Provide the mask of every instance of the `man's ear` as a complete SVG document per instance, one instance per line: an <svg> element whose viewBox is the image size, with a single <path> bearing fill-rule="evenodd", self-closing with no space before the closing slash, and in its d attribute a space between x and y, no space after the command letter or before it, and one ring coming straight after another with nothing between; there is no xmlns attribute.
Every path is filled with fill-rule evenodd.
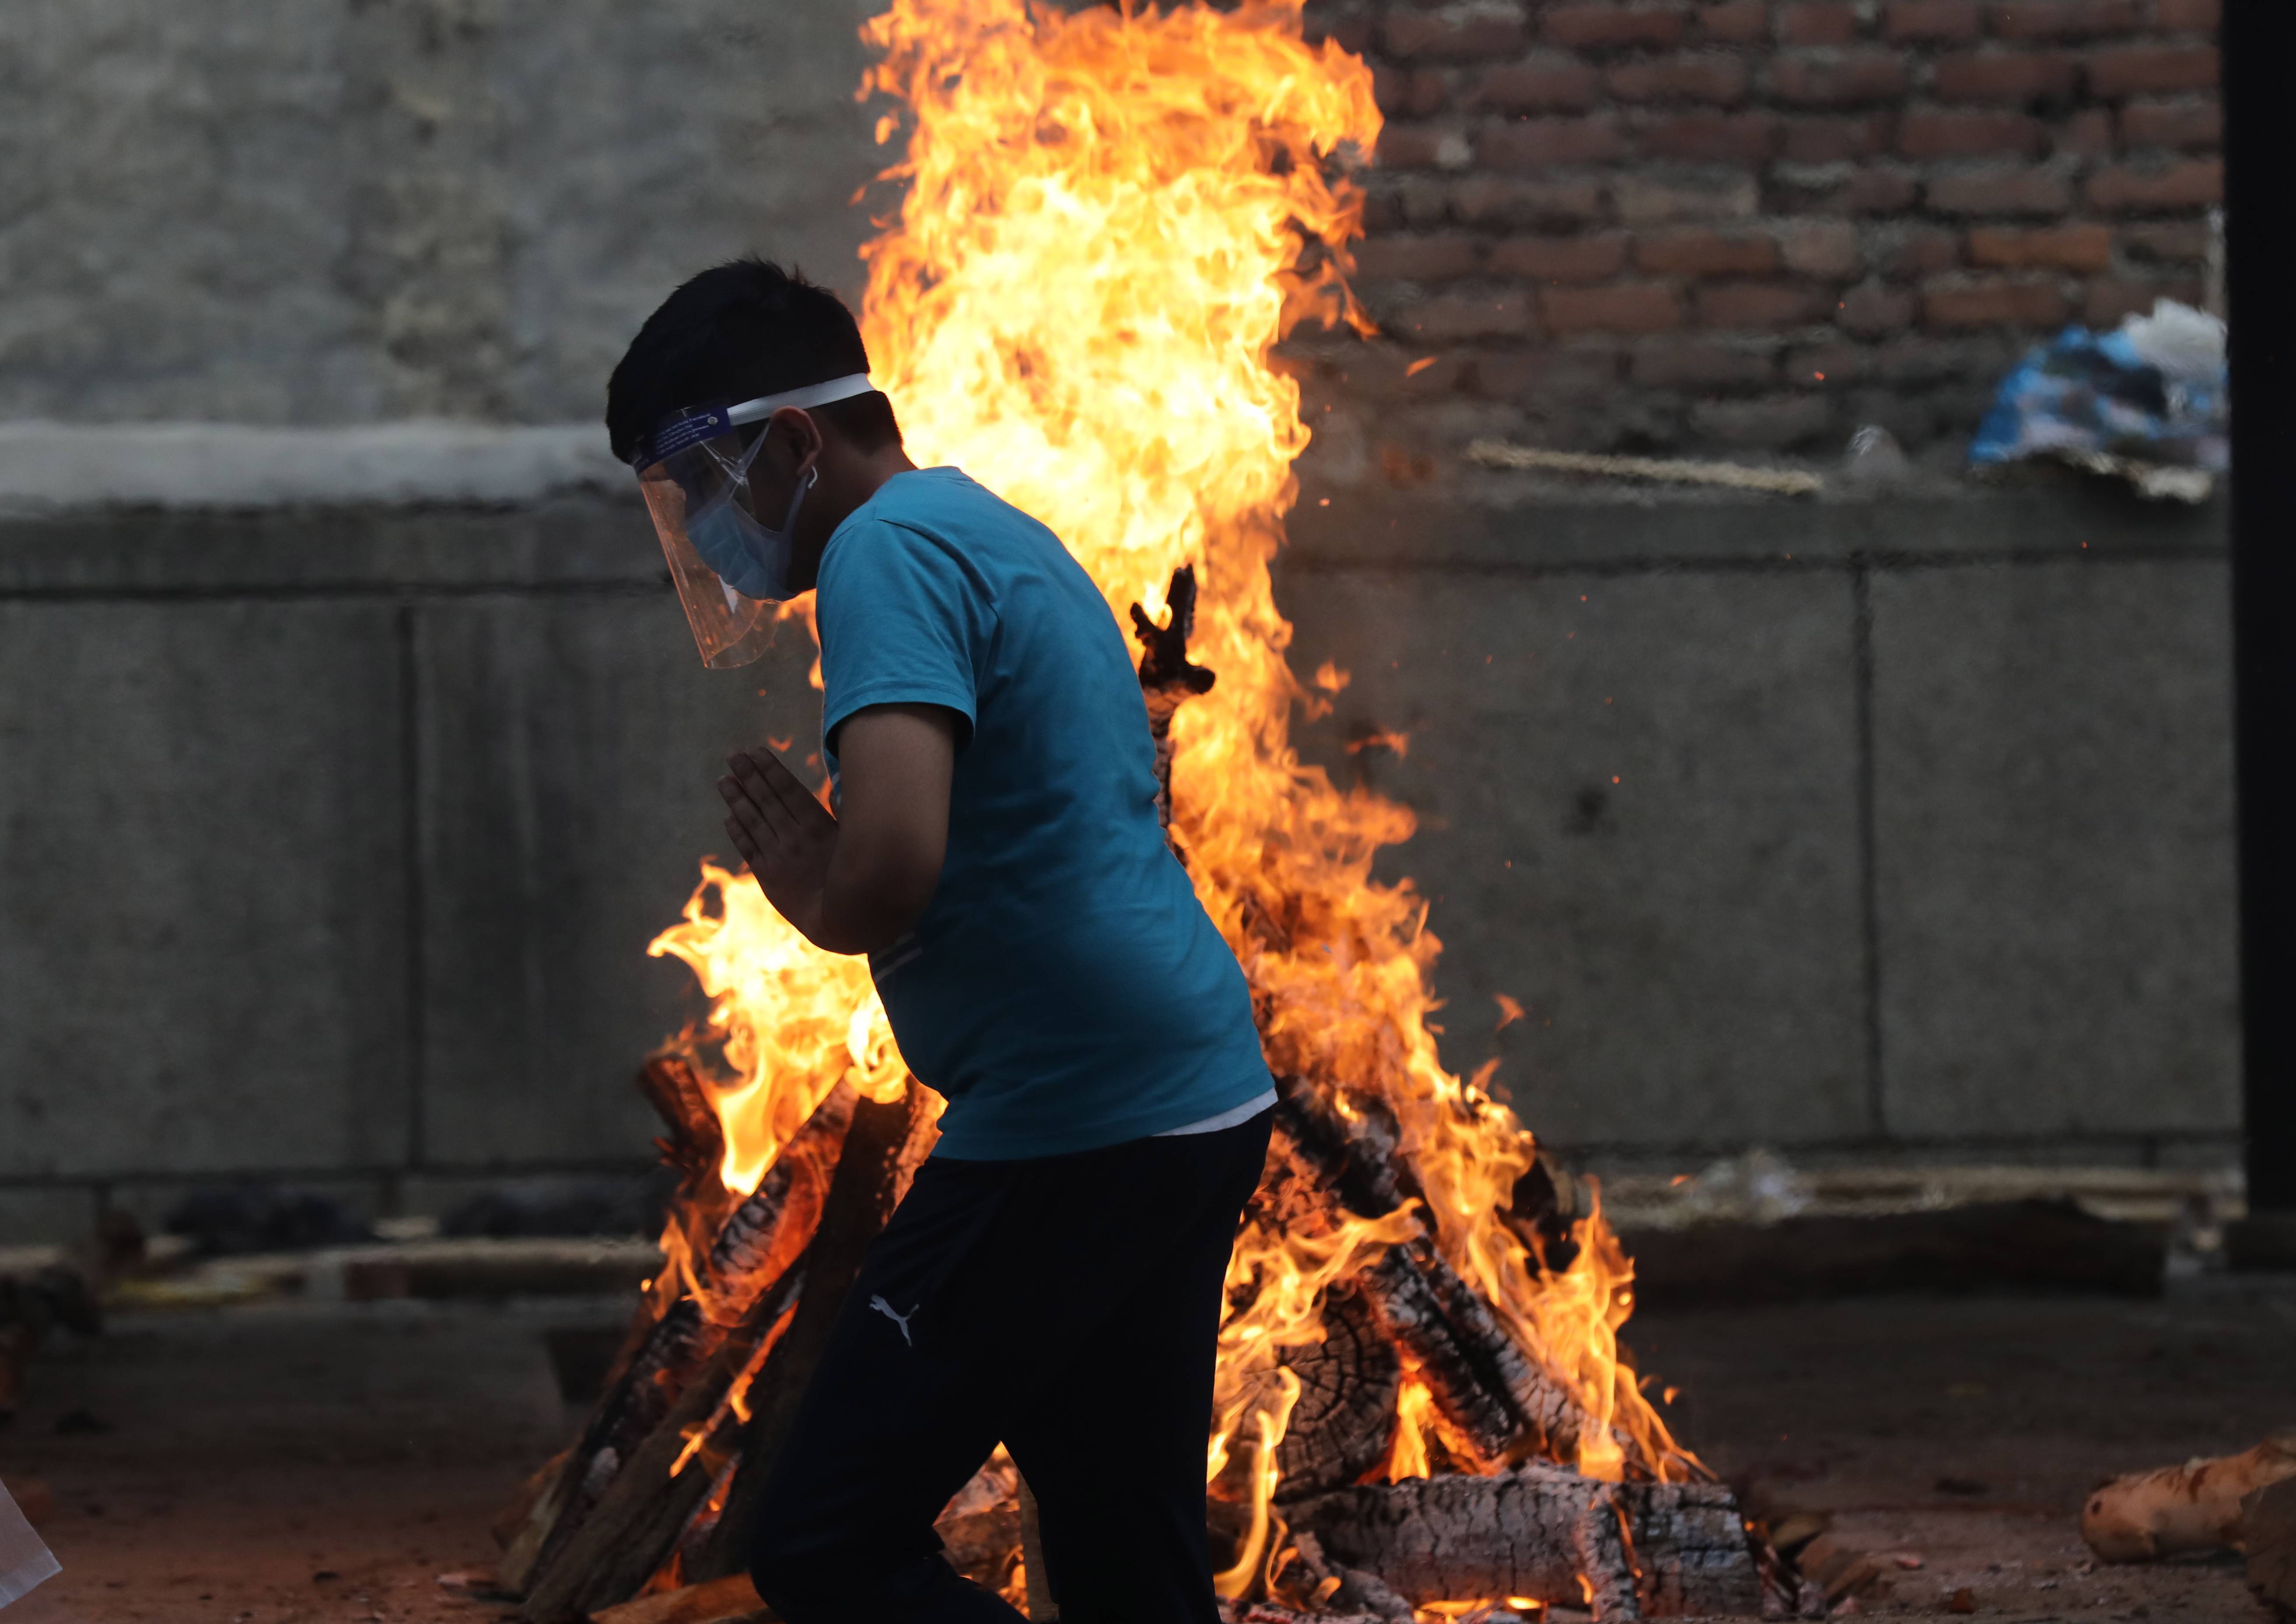
<svg viewBox="0 0 2296 1624"><path fill-rule="evenodd" d="M775 412L767 423L766 455L774 459L777 472L789 478L810 458L817 456L824 447L824 431L810 414L800 408L785 407Z"/></svg>

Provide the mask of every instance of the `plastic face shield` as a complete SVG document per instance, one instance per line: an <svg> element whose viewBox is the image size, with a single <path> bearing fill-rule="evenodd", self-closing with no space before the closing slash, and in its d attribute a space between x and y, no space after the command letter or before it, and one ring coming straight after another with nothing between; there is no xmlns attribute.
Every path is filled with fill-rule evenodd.
<svg viewBox="0 0 2296 1624"><path fill-rule="evenodd" d="M795 595L787 583L791 527L812 480L808 477L787 513L758 513L747 473L764 434L743 432L783 408L811 408L871 392L874 384L862 373L729 406L696 408L674 415L643 441L632 461L673 580L705 665L715 669L736 667L758 660L771 643L778 604Z"/></svg>

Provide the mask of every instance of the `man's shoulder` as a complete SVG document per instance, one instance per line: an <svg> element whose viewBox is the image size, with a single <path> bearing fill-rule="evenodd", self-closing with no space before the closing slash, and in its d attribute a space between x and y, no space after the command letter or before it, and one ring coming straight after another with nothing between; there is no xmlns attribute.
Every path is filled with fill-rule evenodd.
<svg viewBox="0 0 2296 1624"><path fill-rule="evenodd" d="M969 536L1024 536L1031 539L1052 539L1052 532L1037 519L951 465L906 472L888 481L856 515L948 539Z"/></svg>

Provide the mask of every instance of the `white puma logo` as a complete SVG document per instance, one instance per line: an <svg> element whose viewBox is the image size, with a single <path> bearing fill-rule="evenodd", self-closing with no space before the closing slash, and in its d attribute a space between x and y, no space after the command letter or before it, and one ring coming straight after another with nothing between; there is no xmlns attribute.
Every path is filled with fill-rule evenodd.
<svg viewBox="0 0 2296 1624"><path fill-rule="evenodd" d="M893 1320L901 1330L906 1344L914 1347L908 1324L922 1305L915 1306L906 1315L897 1312L882 1295L873 1295L869 1307Z"/></svg>

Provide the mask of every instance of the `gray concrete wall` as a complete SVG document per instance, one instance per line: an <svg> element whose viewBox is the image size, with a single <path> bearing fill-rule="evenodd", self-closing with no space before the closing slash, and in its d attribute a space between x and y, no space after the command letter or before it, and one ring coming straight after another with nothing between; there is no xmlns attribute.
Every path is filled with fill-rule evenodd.
<svg viewBox="0 0 2296 1624"><path fill-rule="evenodd" d="M852 94L864 64L857 28L874 8L864 0L698 0L668 10L613 0L381 0L325 6L296 0L15 0L0 11L0 418L346 422L434 414L532 422L595 419L606 373L636 324L677 279L714 260L752 249L794 259L841 288L858 289L855 249L868 226L849 196L887 160Z"/></svg>
<svg viewBox="0 0 2296 1624"><path fill-rule="evenodd" d="M2221 1161L2237 1132L2223 517L2059 490L1869 502L1628 504L1554 497L1510 510L1443 508L1403 496L1304 504L1278 578L1303 672L1331 658L1354 673L1333 717L1302 731L1309 754L1415 807L1423 830L1385 863L1432 897L1450 1064L1502 1057L1498 1083L1553 1142L1603 1163L1669 1163L1760 1140L1803 1156ZM709 785L726 746L816 726L803 640L743 672L699 667L636 507L579 497L524 509L94 514L0 524L0 1233L53 1233L104 1197L151 1210L188 1181L242 1172L292 1177L373 1207L430 1207L502 1172L636 1166L652 1128L628 1081L640 1057L696 1006L683 967L644 956L722 839ZM1407 730L1406 756L1347 742ZM1502 992L1529 1016L1496 1031Z"/></svg>

